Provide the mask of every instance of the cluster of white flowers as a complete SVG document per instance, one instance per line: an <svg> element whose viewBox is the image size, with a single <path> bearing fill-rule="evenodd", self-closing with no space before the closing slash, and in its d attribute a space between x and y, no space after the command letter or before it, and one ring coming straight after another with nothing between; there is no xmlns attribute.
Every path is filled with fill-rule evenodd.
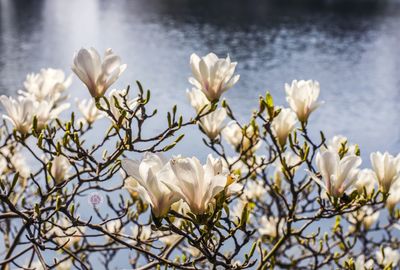
<svg viewBox="0 0 400 270"><path fill-rule="evenodd" d="M214 198L220 193L230 186L234 186L233 189L236 190L228 171L224 169L220 159L215 159L209 154L206 164L202 165L196 157L189 158L179 157L174 157L170 160L166 160L161 154L146 153L141 161L126 159L122 160L122 167L128 175L137 181L138 185L134 188L141 197L143 201L151 205L153 214L157 217L165 216L173 203L182 200L188 205L192 213L197 214L203 214L207 213L215 202Z"/></svg>
<svg viewBox="0 0 400 270"><path fill-rule="evenodd" d="M63 102L67 97L64 93L71 83L71 75L66 80L63 70L48 69L44 69L38 74L28 74L25 82L24 83L24 90L18 91L19 95L16 99L2 95L0 100L6 112L3 116L3 118L11 122L15 129L22 134L26 134L31 131L33 124L33 120L36 116L37 124L37 129L41 130L52 120L57 118L60 113L70 107L70 103Z"/></svg>
<svg viewBox="0 0 400 270"><path fill-rule="evenodd" d="M392 201L394 200L398 190L397 184L400 174L400 154L396 157L386 152L385 153L377 152L371 153L370 158L373 169L358 169L362 162L361 158L350 150L354 147L350 146L348 150L342 157L340 153L341 145L343 146L343 141L334 139L330 141L336 141L339 145L335 146L331 145L317 153L316 162L317 166L323 181L314 173L310 173L311 177L322 187L324 188L329 195L338 198L342 196L344 192L349 190L354 187L361 193L365 190L369 195L374 189L377 182L382 193L389 193Z"/></svg>

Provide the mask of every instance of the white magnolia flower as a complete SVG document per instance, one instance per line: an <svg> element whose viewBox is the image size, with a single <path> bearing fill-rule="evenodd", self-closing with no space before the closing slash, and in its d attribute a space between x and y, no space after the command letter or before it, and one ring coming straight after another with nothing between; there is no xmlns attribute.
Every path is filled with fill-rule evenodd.
<svg viewBox="0 0 400 270"><path fill-rule="evenodd" d="M171 232L167 233L164 233L160 235L159 239L164 245L169 246L170 246L178 241L182 236L179 235Z"/></svg>
<svg viewBox="0 0 400 270"><path fill-rule="evenodd" d="M43 69L37 74L32 73L27 75L24 85L25 91L21 90L20 89L19 93L27 97L29 97L33 100L38 102L45 101L57 103L67 97L62 96L64 91L71 85L72 79L71 75L66 78L64 73L62 70L49 68L47 69Z"/></svg>
<svg viewBox="0 0 400 270"><path fill-rule="evenodd" d="M383 252L380 250L376 252L376 258L379 264L385 266L392 265L392 267L396 267L397 266L400 259L400 254L398 250L395 250L390 247L385 247L384 249L383 247Z"/></svg>
<svg viewBox="0 0 400 270"><path fill-rule="evenodd" d="M349 228L349 232L354 232L357 228L356 224L360 223L363 225L366 230L367 230L378 220L380 213L379 211L375 211L372 207L365 206L354 212L349 214L348 217L349 221L351 224Z"/></svg>
<svg viewBox="0 0 400 270"><path fill-rule="evenodd" d="M93 48L86 49L82 48L79 52L74 55L74 62L71 68L74 72L87 87L92 97L102 97L106 91L118 78L126 68L126 64L122 65L120 57L113 53L112 49L107 49L105 52L103 61L101 61L99 53Z"/></svg>
<svg viewBox="0 0 400 270"><path fill-rule="evenodd" d="M136 197L138 195L137 188L139 185L138 181L131 176L128 176L126 173L122 168L120 171L120 172L124 180L124 184L123 188L127 190L133 197Z"/></svg>
<svg viewBox="0 0 400 270"><path fill-rule="evenodd" d="M151 236L152 232L152 231L150 226L140 226L136 225L132 227L132 237L140 241L141 242L145 242L149 240Z"/></svg>
<svg viewBox="0 0 400 270"><path fill-rule="evenodd" d="M363 255L359 255L361 256L358 256L355 262L354 267L355 265L355 270L361 270L372 269L372 268L374 265L374 261L371 259L366 262L365 261L365 256Z"/></svg>
<svg viewBox="0 0 400 270"><path fill-rule="evenodd" d="M28 133L32 126L33 121L34 107L35 109L34 103L31 99L24 97L20 96L16 99L2 95L0 98L0 102L1 102L7 114L3 114L3 118L11 122L16 130L24 134Z"/></svg>
<svg viewBox="0 0 400 270"><path fill-rule="evenodd" d="M126 89L118 90L114 89L109 92L108 98L110 105L110 110L112 113L115 119L117 120L121 117L121 113L119 108L121 108L127 111L134 111L138 104L138 98L131 99L128 94ZM124 98L125 96L126 101L125 103ZM124 121L125 123L125 118Z"/></svg>
<svg viewBox="0 0 400 270"><path fill-rule="evenodd" d="M104 117L104 113L101 111L97 109L96 104L93 99L84 99L76 102L79 110L83 116L83 119L77 121L79 122L86 123L90 125L94 123L95 121L100 119Z"/></svg>
<svg viewBox="0 0 400 270"><path fill-rule="evenodd" d="M317 167L322 177L322 181L314 174L310 172L310 176L322 187L325 189L328 194L334 197L341 197L342 195L354 182L356 180L357 168L361 163L362 161L360 157L353 155L344 156L341 160L338 153L333 151L326 151L321 153L319 152L317 153L316 160Z"/></svg>
<svg viewBox="0 0 400 270"><path fill-rule="evenodd" d="M292 109L297 115L298 119L303 122L307 121L309 115L323 103L317 101L320 91L320 87L318 82L309 80L308 81L300 80L301 81L294 80L291 85L285 83L286 99Z"/></svg>
<svg viewBox="0 0 400 270"><path fill-rule="evenodd" d="M193 77L189 78L189 82L193 85L198 89L203 91L203 92L210 101L214 101L219 99L223 92L224 92L233 86L239 79L239 75L234 75L235 70L237 63L230 60L229 56L225 59L219 58L213 53L209 53L209 54L201 58L195 54L192 54L190 58L190 63L193 75Z"/></svg>
<svg viewBox="0 0 400 270"><path fill-rule="evenodd" d="M400 170L400 154L396 157L393 156L386 152L382 154L381 152L374 152L376 153L371 153L370 158L373 170L375 171L379 184L383 192L388 192L392 184L398 179Z"/></svg>
<svg viewBox="0 0 400 270"><path fill-rule="evenodd" d="M261 143L258 138L257 133L258 135L258 130L255 130L252 125L247 126L244 132L240 126L234 121L230 121L227 125L222 131L222 136L234 147L236 151L240 152L254 152L260 147Z"/></svg>
<svg viewBox="0 0 400 270"><path fill-rule="evenodd" d="M200 122L199 120L199 125L204 133L212 140L216 139L218 137L222 130L225 126L224 121L226 117L227 114L225 109L223 108L219 108L201 118Z"/></svg>
<svg viewBox="0 0 400 270"><path fill-rule="evenodd" d="M83 237L86 228L83 226L76 226L72 225L65 217L60 220L58 225L53 227L49 232L49 234L54 241L59 245L64 245L68 248L74 246L74 244L79 243L80 241Z"/></svg>
<svg viewBox="0 0 400 270"><path fill-rule="evenodd" d="M114 220L108 221L104 226L107 231L112 234L122 234L124 231L124 229L122 225L121 220L115 219ZM106 235L106 238L109 239L110 239L109 236Z"/></svg>
<svg viewBox="0 0 400 270"><path fill-rule="evenodd" d="M165 184L169 183L173 175L168 164L166 159L161 155L148 152L144 154L144 158L140 161L125 159L121 161L121 165L128 175L134 178L139 184L139 185L136 189L143 201L151 205L153 213L156 217L165 216L169 210L171 205L179 199L177 195L168 188Z"/></svg>
<svg viewBox="0 0 400 270"><path fill-rule="evenodd" d="M207 110L206 106L210 105L210 102L202 91L194 88L192 91L187 90L187 95L191 105L196 111L196 113L199 113L203 108L203 113L207 111Z"/></svg>
<svg viewBox="0 0 400 270"><path fill-rule="evenodd" d="M37 128L40 130L44 128L50 121L56 119L62 111L63 111L69 108L70 104L69 103L65 103L58 105L56 105L52 102L47 101L43 101L34 103L34 113L32 113L36 116L37 120Z"/></svg>
<svg viewBox="0 0 400 270"><path fill-rule="evenodd" d="M266 187L259 181L257 180L253 180L249 179L246 184L245 188L243 191L243 197L247 199L248 200L253 200L253 201L262 199L266 193L267 191Z"/></svg>
<svg viewBox="0 0 400 270"><path fill-rule="evenodd" d="M371 194L375 188L375 183L377 183L377 179L376 175L374 171L370 169L363 169L359 171L357 175L357 179L354 185L360 194L364 193L364 187L367 193L367 194Z"/></svg>
<svg viewBox="0 0 400 270"><path fill-rule="evenodd" d="M258 229L259 234L262 236L268 236L274 238L278 236L280 234L282 234L284 226L284 222L277 217L269 216L270 217L264 216L262 216L260 220L260 225Z"/></svg>
<svg viewBox="0 0 400 270"><path fill-rule="evenodd" d="M336 135L326 142L326 147L324 144L321 148L322 151L327 151L327 150L339 152L341 149L343 152L343 145L346 147L347 151L345 154L355 154L356 146L355 144L349 144L348 141L347 137L340 135Z"/></svg>
<svg viewBox="0 0 400 270"><path fill-rule="evenodd" d="M386 201L386 205L389 210L389 211L393 211L393 210L395 207L400 201L400 181L397 181L393 183L389 190L389 195Z"/></svg>
<svg viewBox="0 0 400 270"><path fill-rule="evenodd" d="M273 119L271 126L272 131L274 135L277 139L280 145L283 146L286 144L287 138L289 134L293 131L297 122L297 117L296 115L291 109L287 108L281 108L281 110L279 114Z"/></svg>
<svg viewBox="0 0 400 270"><path fill-rule="evenodd" d="M52 160L51 164L51 168L50 172L53 177L56 184L60 184L61 183L68 177L68 173L71 168L71 165L68 159L64 156L60 155L61 156L57 156Z"/></svg>
<svg viewBox="0 0 400 270"><path fill-rule="evenodd" d="M4 173L8 168L8 166L11 165L12 172L18 172L20 177L24 179L30 178L29 177L31 172L29 167L26 161L25 156L22 152L16 150L12 152L7 148L3 148L0 150L1 152L1 156L2 156L1 160L2 164L1 163L2 172ZM10 164L8 164L6 158L10 160ZM2 163L5 162L5 164Z"/></svg>
<svg viewBox="0 0 400 270"><path fill-rule="evenodd" d="M62 262L56 266L56 270L69 270L73 269L73 264L71 260L67 260Z"/></svg>
<svg viewBox="0 0 400 270"><path fill-rule="evenodd" d="M210 154L207 159L206 165L202 166L199 160L195 157L189 158L175 157L170 161L170 165L175 176L171 182L164 182L170 189L172 191L176 192L189 206L193 214L203 214L207 212L214 197L222 191L223 191L227 183L227 179L228 175L222 172L222 165L217 164Z"/></svg>

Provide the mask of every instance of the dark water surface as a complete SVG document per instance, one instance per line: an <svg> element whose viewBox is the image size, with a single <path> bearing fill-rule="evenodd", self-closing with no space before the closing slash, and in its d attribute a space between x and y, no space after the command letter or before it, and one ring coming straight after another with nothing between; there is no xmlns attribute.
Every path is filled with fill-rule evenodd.
<svg viewBox="0 0 400 270"><path fill-rule="evenodd" d="M370 151L383 150L398 152L400 129L400 5L394 2L378 1L374 2L364 1L260 1L150 0L132 1L70 0L66 1L54 0L40 1L0 0L0 93L15 94L22 84L26 73L39 70L43 67L62 68L69 72L73 53L81 47L93 46L102 51L109 46L128 64L128 68L115 87L122 87L138 79L147 87L153 90L154 104L163 113L174 104L178 104L185 115L194 113L186 101L185 90L190 87L187 78L190 74L189 57L192 51L202 55L212 51L222 56L229 53L232 59L239 62L237 70L241 77L239 83L227 93L226 97L243 120L248 119L253 107L257 105L257 97L268 89L272 92L278 104L284 104L283 84L294 79L314 79L320 81L322 89L321 97L327 103L310 118L314 131L322 129L330 136L338 133L348 136L351 141L359 143L365 158ZM175 150L184 154L196 154L204 157L207 153L199 148L187 147L193 143L187 139ZM88 93L76 77L70 91L77 97L88 97ZM200 136L195 132L195 138Z"/></svg>

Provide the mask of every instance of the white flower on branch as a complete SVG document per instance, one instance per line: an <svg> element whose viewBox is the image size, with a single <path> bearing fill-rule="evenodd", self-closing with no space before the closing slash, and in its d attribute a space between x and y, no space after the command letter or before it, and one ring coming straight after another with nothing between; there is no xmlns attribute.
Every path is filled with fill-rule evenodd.
<svg viewBox="0 0 400 270"><path fill-rule="evenodd" d="M169 187L171 191L176 192L179 196L182 199L187 203L194 214L205 214L209 209L210 204L215 196L222 192L227 185L228 175L222 172L222 163L219 159L216 163L210 154L207 159L207 162L203 167L196 157L189 158L175 157L170 161L170 165L175 176L171 179L174 181L163 181Z"/></svg>
<svg viewBox="0 0 400 270"><path fill-rule="evenodd" d="M187 90L187 95L191 105L196 111L196 113L198 113L203 110L203 113L207 111L207 105L209 108L210 102L202 91L194 88L191 91Z"/></svg>
<svg viewBox="0 0 400 270"><path fill-rule="evenodd" d="M34 112L31 112L36 116L37 120L37 128L40 130L44 128L50 121L56 119L59 115L60 113L69 108L70 104L69 103L65 103L58 105L57 105L52 102L47 101L43 101L34 103Z"/></svg>
<svg viewBox="0 0 400 270"><path fill-rule="evenodd" d="M361 256L358 256L355 262L354 267L355 265L355 270L367 270L365 269L371 270L374 265L374 261L371 259L370 259L367 261L365 261L365 256L363 255L359 255Z"/></svg>
<svg viewBox="0 0 400 270"><path fill-rule="evenodd" d="M60 155L61 156L56 156L51 162L51 168L50 172L56 184L59 184L65 181L65 179L68 177L68 173L71 168L71 165L67 157Z"/></svg>
<svg viewBox="0 0 400 270"><path fill-rule="evenodd" d="M77 101L77 105L79 110L83 116L83 118L77 121L79 122L86 123L90 125L94 123L95 121L100 119L104 117L104 112L101 111L97 109L96 105L93 99L85 99Z"/></svg>
<svg viewBox="0 0 400 270"><path fill-rule="evenodd" d="M353 185L354 181L356 180L357 168L361 163L362 161L360 157L353 155L344 156L341 160L338 153L333 151L326 151L321 153L319 152L317 153L316 160L317 167L322 177L322 181L313 173L309 172L310 176L330 195L337 198L341 197L348 188Z"/></svg>
<svg viewBox="0 0 400 270"><path fill-rule="evenodd" d="M349 214L348 219L351 224L349 227L349 232L353 232L357 230L357 226L355 226L359 223L363 225L366 230L370 229L373 224L378 220L380 213L379 211L375 211L372 207L364 206L358 210Z"/></svg>
<svg viewBox="0 0 400 270"><path fill-rule="evenodd" d="M192 54L190 58L190 63L193 75L193 77L189 78L189 82L193 85L198 89L202 90L205 95L210 101L214 101L219 99L223 92L224 92L233 86L239 79L240 75L234 75L235 70L237 63L231 61L228 55L226 59L220 58L213 53L209 53L209 54L201 58L197 54Z"/></svg>
<svg viewBox="0 0 400 270"><path fill-rule="evenodd" d="M348 144L348 139L344 136L340 135L336 135L325 143L326 147L324 144L321 148L321 151L334 151L338 153L341 151L343 152L341 154L347 155L348 154L355 154L356 146L355 144ZM346 150L346 152L345 153L342 151Z"/></svg>
<svg viewBox="0 0 400 270"><path fill-rule="evenodd" d="M53 227L49 232L49 233L56 243L61 246L61 245L65 245L66 248L71 247L80 242L83 238L85 231L85 227L83 226L76 226L72 225L65 217L63 218L62 218L58 225L53 226Z"/></svg>
<svg viewBox="0 0 400 270"><path fill-rule="evenodd" d="M297 118L296 114L290 109L288 108L281 108L281 109L278 115L274 118L272 122L271 127L273 133L276 137L279 144L279 145L283 147L286 143L288 135L293 131L297 122Z"/></svg>
<svg viewBox="0 0 400 270"><path fill-rule="evenodd" d="M354 185L356 188L359 194L360 194L364 193L364 189L366 190L367 194L371 194L375 188L375 184L377 183L377 179L376 175L374 171L370 169L363 169L359 171L357 175L357 179Z"/></svg>
<svg viewBox="0 0 400 270"><path fill-rule="evenodd" d="M171 205L180 198L165 185L170 182L173 177L172 172L169 167L166 159L162 155L150 153L149 152L144 154L144 158L140 161L125 159L121 161L121 165L128 175L134 178L139 184L139 185L136 189L143 201L151 205L153 213L157 218L167 214Z"/></svg>
<svg viewBox="0 0 400 270"><path fill-rule="evenodd" d="M390 247L386 247L376 252L376 258L379 264L384 266L388 266L390 265L394 268L398 265L400 258L400 254L398 250L395 250Z"/></svg>
<svg viewBox="0 0 400 270"><path fill-rule="evenodd" d="M284 227L284 222L278 217L268 216L270 217L264 216L262 216L260 220L260 225L258 229L259 234L262 236L267 236L272 238L276 238L279 235L283 233Z"/></svg>
<svg viewBox="0 0 400 270"><path fill-rule="evenodd" d="M102 62L98 52L93 48L86 49L82 48L79 52L74 55L74 59L72 69L74 72L87 87L92 97L102 97L106 91L119 77L126 68L126 64L121 64L121 60L119 56L113 53L111 49L106 50Z"/></svg>
<svg viewBox="0 0 400 270"><path fill-rule="evenodd" d="M145 242L149 240L151 236L152 232L150 226L140 226L136 225L131 228L132 233L132 237L141 242Z"/></svg>
<svg viewBox="0 0 400 270"><path fill-rule="evenodd" d="M223 108L219 108L201 118L199 122L199 125L201 129L211 140L215 140L220 134L222 130L225 126L224 121L226 117L226 110Z"/></svg>
<svg viewBox="0 0 400 270"><path fill-rule="evenodd" d="M318 82L309 80L308 81L300 80L301 81L294 80L291 85L285 83L286 99L292 109L297 115L298 119L303 122L307 121L310 114L324 102L317 102L319 95L320 91L320 87Z"/></svg>
<svg viewBox="0 0 400 270"><path fill-rule="evenodd" d="M25 134L29 132L32 126L33 120L34 107L34 102L29 98L20 96L16 99L2 95L0 98L0 102L1 102L7 114L3 114L3 118L11 122L16 130L23 134Z"/></svg>
<svg viewBox="0 0 400 270"><path fill-rule="evenodd" d="M400 166L400 154L395 157L387 152L383 153L379 152L371 153L370 158L373 170L375 171L380 187L383 192L388 192L392 184L399 178Z"/></svg>
<svg viewBox="0 0 400 270"><path fill-rule="evenodd" d="M40 101L45 101L57 103L62 100L66 98L63 94L67 88L71 85L72 79L71 75L66 78L64 73L62 70L49 68L47 69L43 69L37 74L32 73L27 75L24 85L25 91L21 90L19 92L20 94L30 98L35 101L42 102Z"/></svg>
<svg viewBox="0 0 400 270"><path fill-rule="evenodd" d="M267 191L266 187L264 186L262 182L256 179L257 180L248 179L246 183L245 187L243 191L243 197L247 200L252 200L254 201L263 199Z"/></svg>
<svg viewBox="0 0 400 270"><path fill-rule="evenodd" d="M389 211L393 211L395 207L400 201L400 181L395 181L391 186L389 190L389 195L386 201L386 205L389 210Z"/></svg>
<svg viewBox="0 0 400 270"><path fill-rule="evenodd" d="M222 135L228 142L230 144L235 148L235 150L244 154L246 153L249 154L253 153L260 147L261 143L258 138L257 133L258 135L258 129L253 127L253 125L246 126L242 129L235 121L230 121L227 125L222 131Z"/></svg>

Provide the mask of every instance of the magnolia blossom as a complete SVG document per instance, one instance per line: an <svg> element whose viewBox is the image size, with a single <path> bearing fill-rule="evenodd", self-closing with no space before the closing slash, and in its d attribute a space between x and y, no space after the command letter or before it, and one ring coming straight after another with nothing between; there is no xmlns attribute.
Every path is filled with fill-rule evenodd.
<svg viewBox="0 0 400 270"><path fill-rule="evenodd" d="M104 113L102 111L98 110L95 103L93 99L84 99L76 102L79 110L83 116L83 119L79 120L78 122L86 123L90 125L94 123L95 121L104 117Z"/></svg>
<svg viewBox="0 0 400 270"><path fill-rule="evenodd" d="M389 195L386 201L386 205L389 210L389 211L393 211L395 207L400 201L400 181L396 181L390 188L389 193Z"/></svg>
<svg viewBox="0 0 400 270"><path fill-rule="evenodd" d="M66 97L61 96L65 90L71 85L72 79L71 75L66 78L64 73L62 70L49 68L47 69L43 69L37 74L28 74L24 84L25 91L21 90L20 89L19 93L32 99L39 102L43 101L47 101L56 103L60 101Z"/></svg>
<svg viewBox="0 0 400 270"><path fill-rule="evenodd" d="M52 120L57 118L61 112L69 108L70 104L68 103L64 103L60 105L56 105L52 102L47 101L43 101L34 103L34 115L36 116L37 122L37 128L40 130L44 128L48 122Z"/></svg>
<svg viewBox="0 0 400 270"><path fill-rule="evenodd" d="M365 206L354 212L350 213L348 217L349 221L351 224L349 230L349 231L353 232L357 230L357 224L360 223L363 225L366 230L367 230L378 220L380 213L379 211L375 211L374 209L370 207Z"/></svg>
<svg viewBox="0 0 400 270"><path fill-rule="evenodd" d="M66 218L62 218L58 225L53 227L49 232L49 234L56 243L60 245L64 245L68 248L73 246L81 240L86 228L83 226L75 226L70 223Z"/></svg>
<svg viewBox="0 0 400 270"><path fill-rule="evenodd" d="M243 152L254 152L260 147L261 143L258 139L258 130L254 128L252 124L244 128L245 132L235 121L230 121L227 125L222 131L223 136L238 152L242 151Z"/></svg>
<svg viewBox="0 0 400 270"><path fill-rule="evenodd" d="M231 61L229 56L225 59L219 58L213 53L209 53L209 54L201 58L195 54L192 54L190 58L190 63L193 75L193 77L189 78L189 82L204 93L209 100L212 101L218 100L222 94L224 92L233 86L239 79L239 75L234 75L235 70L237 63Z"/></svg>
<svg viewBox="0 0 400 270"><path fill-rule="evenodd" d="M224 122L224 121L226 117L226 110L223 108L219 108L201 118L202 119L198 122L202 130L211 140L215 140L219 135L224 127L225 127Z"/></svg>
<svg viewBox="0 0 400 270"><path fill-rule="evenodd" d="M374 261L371 259L370 259L367 261L365 261L365 256L363 255L359 255L361 256L358 256L355 262L354 267L355 265L355 270L361 270L372 269L372 268L374 265Z"/></svg>
<svg viewBox="0 0 400 270"><path fill-rule="evenodd" d="M357 175L357 179L354 185L360 194L364 193L364 189L366 190L367 194L371 194L373 191L375 187L375 183L377 183L377 179L376 175L374 171L370 169L363 169L359 171Z"/></svg>
<svg viewBox="0 0 400 270"><path fill-rule="evenodd" d="M335 151L339 153L339 151L347 150L346 153L342 153L345 154L355 154L356 146L355 144L348 144L348 139L344 136L340 135L336 135L326 142L324 146L321 147L321 150L324 151L328 150ZM345 149L343 149L343 144L345 147Z"/></svg>
<svg viewBox="0 0 400 270"><path fill-rule="evenodd" d="M370 158L373 170L375 171L380 187L383 192L388 192L392 184L398 179L400 170L400 154L396 157L393 156L386 152L382 154L381 152L374 152L376 153L371 153Z"/></svg>
<svg viewBox="0 0 400 270"><path fill-rule="evenodd" d="M272 122L271 127L273 133L276 137L280 145L283 146L286 144L287 138L289 134L293 131L297 122L297 118L296 115L291 109L287 108L282 108L278 115L274 118Z"/></svg>
<svg viewBox="0 0 400 270"><path fill-rule="evenodd" d="M279 233L280 235L283 231L284 222L282 222L278 217L268 216L270 217L264 216L262 216L260 220L260 225L258 229L259 234L263 236L266 236L274 238L278 236Z"/></svg>
<svg viewBox="0 0 400 270"><path fill-rule="evenodd" d="M2 95L0 98L0 102L1 102L7 114L3 114L3 118L11 122L16 130L24 134L28 133L32 126L34 109L35 107L33 101L29 98L20 96L16 99Z"/></svg>
<svg viewBox="0 0 400 270"><path fill-rule="evenodd" d="M264 187L264 186L260 181L254 180L249 179L246 184L245 188L243 191L243 197L247 199L248 200L259 200L263 198L267 191L266 187Z"/></svg>
<svg viewBox="0 0 400 270"><path fill-rule="evenodd" d="M164 180L164 183L169 187L171 191L176 192L180 198L184 200L189 206L193 214L203 214L207 212L211 203L213 198L226 188L228 175L222 172L222 162L215 162L215 161L210 154L207 159L207 162L203 167L196 157L189 158L175 157L170 161L170 165L175 177L171 177L173 181L168 182Z"/></svg>
<svg viewBox="0 0 400 270"><path fill-rule="evenodd" d="M82 48L79 52L74 55L74 62L71 68L74 72L87 87L92 97L102 97L106 91L118 78L126 68L126 64L122 65L120 57L113 53L112 49L107 49L105 52L103 61L102 62L98 52L93 48L86 49Z"/></svg>
<svg viewBox="0 0 400 270"><path fill-rule="evenodd" d="M53 177L56 184L59 184L63 182L67 177L68 173L71 168L71 165L68 159L64 156L60 155L61 156L57 156L52 160L51 164L51 168L50 172Z"/></svg>
<svg viewBox="0 0 400 270"><path fill-rule="evenodd" d="M286 99L292 109L297 115L298 119L303 122L306 122L310 114L324 102L318 102L317 100L319 96L320 91L320 87L318 82L309 80L308 81L300 80L301 81L294 80L291 85L285 83Z"/></svg>
<svg viewBox="0 0 400 270"><path fill-rule="evenodd" d="M120 108L121 108L127 111L132 111L137 107L138 103L138 98L131 99L128 94L126 89L118 90L114 89L109 92L108 98L110 106L110 110L116 120L117 120L121 117L121 113ZM126 99L126 103L124 99L124 97Z"/></svg>
<svg viewBox="0 0 400 270"><path fill-rule="evenodd" d="M120 172L124 181L124 189L125 189L132 195L130 196L137 197L138 195L137 188L139 184L136 179L135 179L131 176L127 176L126 172L122 169L121 168Z"/></svg>
<svg viewBox="0 0 400 270"><path fill-rule="evenodd" d="M153 213L156 217L165 216L169 210L171 205L180 198L166 186L171 180L173 178L172 173L166 159L161 155L148 152L144 154L144 158L140 161L125 159L121 161L121 165L128 175L134 178L139 184L139 185L136 189L143 201L151 205Z"/></svg>
<svg viewBox="0 0 400 270"><path fill-rule="evenodd" d="M332 196L337 198L342 196L342 195L354 182L356 180L357 168L361 163L362 161L360 157L353 155L344 156L341 160L338 153L333 151L326 151L321 153L319 152L317 153L316 160L317 167L322 177L322 181L313 173L309 172L311 177L322 187L325 189L328 194Z"/></svg>
<svg viewBox="0 0 400 270"><path fill-rule="evenodd" d="M400 254L398 250L395 250L390 247L385 247L384 249L383 247L383 252L380 250L376 252L376 258L379 264L385 266L392 265L392 267L396 267L398 265L400 258Z"/></svg>
<svg viewBox="0 0 400 270"><path fill-rule="evenodd" d="M205 107L210 105L210 102L202 91L197 89L192 89L192 91L187 90L187 95L191 105L196 111L196 113L200 113L203 109L203 113L206 109L207 108Z"/></svg>
<svg viewBox="0 0 400 270"><path fill-rule="evenodd" d="M151 236L152 232L150 226L140 226L136 225L131 228L132 232L132 237L140 241L141 242L145 242L149 240Z"/></svg>
<svg viewBox="0 0 400 270"><path fill-rule="evenodd" d="M27 179L30 175L30 169L26 161L25 156L24 154L16 149L15 148L12 152L8 147L4 147L0 149L1 154L0 157L0 170L3 174L7 173L9 168L11 172L18 172L20 178ZM9 160L10 162L7 161Z"/></svg>

